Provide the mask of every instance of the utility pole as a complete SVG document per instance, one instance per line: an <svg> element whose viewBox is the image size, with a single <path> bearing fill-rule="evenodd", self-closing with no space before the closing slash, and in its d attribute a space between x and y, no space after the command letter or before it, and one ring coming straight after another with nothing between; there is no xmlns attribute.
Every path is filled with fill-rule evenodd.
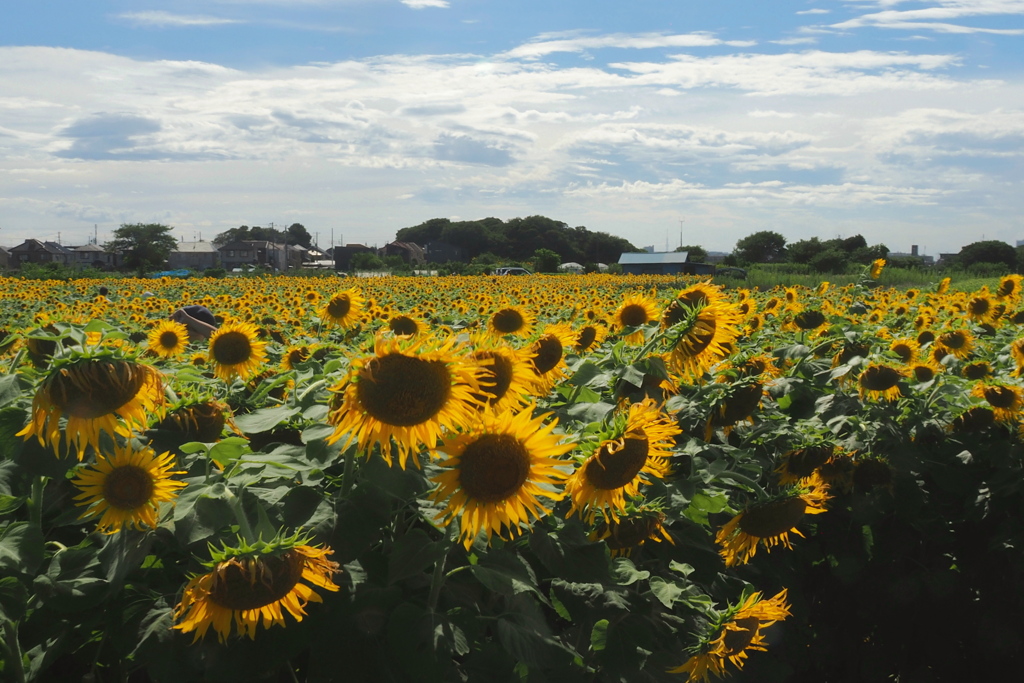
<svg viewBox="0 0 1024 683"><path fill-rule="evenodd" d="M680 225L680 238L679 247L683 247L683 227L684 219L680 219L679 221Z"/></svg>

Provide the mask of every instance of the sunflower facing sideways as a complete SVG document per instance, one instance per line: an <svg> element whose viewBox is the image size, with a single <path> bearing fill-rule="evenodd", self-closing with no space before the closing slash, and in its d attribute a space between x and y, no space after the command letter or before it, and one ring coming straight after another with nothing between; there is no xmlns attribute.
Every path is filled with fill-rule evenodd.
<svg viewBox="0 0 1024 683"><path fill-rule="evenodd" d="M715 362L723 359L730 354L732 345L739 336L742 316L738 306L725 300L716 286L696 285L678 293L677 298L667 309L663 321L670 339L671 346L665 358L668 367L687 381L697 381Z"/></svg>
<svg viewBox="0 0 1024 683"><path fill-rule="evenodd" d="M661 500L655 500L636 505L631 500L624 513L614 520L599 513L594 520L594 528L589 537L593 541L604 541L609 548L611 557L631 556L633 551L643 546L649 541L658 542L667 541L674 546L674 540L664 526L666 517Z"/></svg>
<svg viewBox="0 0 1024 683"><path fill-rule="evenodd" d="M573 345L576 335L569 325L564 323L548 324L539 338L529 347L528 352L534 372L538 395L546 394L556 383L564 378L568 372L564 350Z"/></svg>
<svg viewBox="0 0 1024 683"><path fill-rule="evenodd" d="M486 379L485 368L466 355L453 336L442 342L431 338L387 337L378 333L375 342L375 355L352 361L346 379L331 389L337 395L327 419L336 429L327 440L331 444L343 439L346 449L353 441L363 453L369 455L375 444L379 444L382 457L391 465L393 452L397 451L400 466L404 469L410 456L425 446L432 451L445 430L450 430L476 422L477 409L482 405ZM413 464L419 467L419 461L413 457Z"/></svg>
<svg viewBox="0 0 1024 683"><path fill-rule="evenodd" d="M971 395L985 400L993 410L996 422L1014 422L1018 420L1024 404L1024 389L1018 386L988 381L978 381L971 390Z"/></svg>
<svg viewBox="0 0 1024 683"><path fill-rule="evenodd" d="M773 546L780 545L792 549L789 533L801 534L796 527L807 514L819 514L826 511L824 504L829 498L828 488L818 475L814 474L767 501L750 505L723 526L716 536L716 542L721 548L720 552L727 567L745 564L755 555L758 545L764 545L769 552Z"/></svg>
<svg viewBox="0 0 1024 683"><path fill-rule="evenodd" d="M59 419L67 417L64 433L70 445L74 444L80 461L88 445L99 448L101 431L112 437L118 433L126 434L132 428L146 428L147 414L163 403L164 397L160 373L153 367L110 355L72 357L56 362L38 389L33 400L31 422L16 435L27 439L36 436L42 445L49 445L58 454L62 435Z"/></svg>
<svg viewBox="0 0 1024 683"><path fill-rule="evenodd" d="M184 471L173 471L175 456L168 452L158 455L150 448L136 450L126 445L115 447L113 456L99 455L95 464L80 470L72 483L82 492L74 498L79 506L89 506L80 518L100 517L96 529L109 534L115 533L127 528L154 528L158 525L157 514L160 503L173 501L179 489L187 485L170 477L174 474L184 474Z"/></svg>
<svg viewBox="0 0 1024 683"><path fill-rule="evenodd" d="M212 365L216 377L226 382L230 382L236 377L246 380L255 374L258 367L264 362L266 342L257 340L257 328L250 322L231 322L224 325L210 336L208 351L208 359Z"/></svg>
<svg viewBox="0 0 1024 683"><path fill-rule="evenodd" d="M615 329L622 331L630 330L623 340L628 344L641 344L644 340L644 332L640 328L657 320L659 313L656 301L639 292L628 295L612 316Z"/></svg>
<svg viewBox="0 0 1024 683"><path fill-rule="evenodd" d="M788 592L784 589L771 599L762 600L760 591L750 594L737 605L731 606L717 616L700 636L700 642L692 651L692 656L681 666L667 671L671 673L688 673L687 683L710 680L709 673L721 678L726 675L726 663L729 662L741 670L750 651L766 651L764 634L762 630L791 616L786 600Z"/></svg>
<svg viewBox="0 0 1024 683"><path fill-rule="evenodd" d="M475 334L471 340L474 350L469 354L470 358L480 364L484 371L480 381L482 406L498 412L506 410L518 411L536 391L536 376L533 370L533 366L525 352L514 348L486 334Z"/></svg>
<svg viewBox="0 0 1024 683"><path fill-rule="evenodd" d="M554 488L566 477L558 466L565 464L560 457L574 448L572 443L560 443L562 436L553 433L558 420L545 421L549 414L532 417L532 406L518 413L483 413L477 425L462 434L449 437L439 449L450 457L439 464L443 471L431 479L438 485L430 498L446 505L440 516L446 525L458 517L460 521L460 538L468 551L480 531L485 532L488 544L493 535L509 539L521 534L523 526L550 513L539 499L562 500L563 493Z"/></svg>
<svg viewBox="0 0 1024 683"><path fill-rule="evenodd" d="M187 347L189 339L187 327L181 323L171 320L163 320L148 334L148 345L150 351L163 358L172 358L184 352Z"/></svg>
<svg viewBox="0 0 1024 683"><path fill-rule="evenodd" d="M571 497L572 505L569 515L579 512L584 519L592 524L598 511L615 522L619 515L626 510L626 499L638 496L640 484L650 484L650 477L663 478L669 473L668 459L672 454L675 438L681 431L673 419L662 413L651 398L631 405L626 415L620 415L592 442L582 447L586 458L566 482L566 493Z"/></svg>
<svg viewBox="0 0 1024 683"><path fill-rule="evenodd" d="M327 559L333 550L308 545L308 540L297 535L289 538L276 538L269 542L260 541L251 545L242 542L238 548L224 547L219 551L210 546L212 561L207 565L212 571L193 577L185 586L181 600L174 610L175 622L174 629L187 633L194 632L194 642L204 637L212 624L221 644L226 642L234 630L240 635L254 639L257 628L261 621L265 629L273 625L285 626L284 612L288 612L298 622L306 616L305 608L309 602L322 602L322 598L312 587L334 592L340 588L332 581L338 570L338 564Z"/></svg>

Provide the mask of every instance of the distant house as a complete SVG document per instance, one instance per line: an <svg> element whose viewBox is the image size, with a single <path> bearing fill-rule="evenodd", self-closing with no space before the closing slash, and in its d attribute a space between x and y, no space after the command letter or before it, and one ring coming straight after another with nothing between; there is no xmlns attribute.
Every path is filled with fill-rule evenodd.
<svg viewBox="0 0 1024 683"><path fill-rule="evenodd" d="M0 247L0 268L5 269L10 267L11 259L10 251L5 247Z"/></svg>
<svg viewBox="0 0 1024 683"><path fill-rule="evenodd" d="M376 253L373 248L360 244L348 244L343 246L339 245L334 247L332 252L334 258L335 270L343 271L347 271L351 270L351 262L354 255L360 253Z"/></svg>
<svg viewBox="0 0 1024 683"><path fill-rule="evenodd" d="M465 261L465 252L461 247L442 241L434 241L426 243L424 250L425 257L428 262L441 264L451 262L461 262Z"/></svg>
<svg viewBox="0 0 1024 683"><path fill-rule="evenodd" d="M193 241L191 242L179 242L176 247L168 256L168 268L171 270L186 269L198 271L220 267L221 263L221 255L216 245L208 241Z"/></svg>
<svg viewBox="0 0 1024 683"><path fill-rule="evenodd" d="M70 264L78 268L94 268L102 270L113 270L119 263L118 255L112 252L107 251L101 247L95 244L88 244L69 248L72 253Z"/></svg>
<svg viewBox="0 0 1024 683"><path fill-rule="evenodd" d="M645 253L623 253L618 262L621 266L624 274L682 274L713 275L715 267L711 264L687 262L688 252L659 252Z"/></svg>
<svg viewBox="0 0 1024 683"><path fill-rule="evenodd" d="M413 264L426 264L426 256L423 248L414 243L408 242L393 242L386 245L378 251L378 255L383 257L390 256L400 256L406 263Z"/></svg>
<svg viewBox="0 0 1024 683"><path fill-rule="evenodd" d="M54 242L45 242L30 238L19 245L10 249L11 267L19 267L25 263L35 263L39 264L56 263L67 266L72 260L73 252L66 248Z"/></svg>
<svg viewBox="0 0 1024 683"><path fill-rule="evenodd" d="M286 262L285 266L282 270L302 268L304 263L312 259L311 255L314 250L307 249L301 245L285 245L284 253ZM315 250L317 254L323 254L319 250Z"/></svg>
<svg viewBox="0 0 1024 683"><path fill-rule="evenodd" d="M290 249L288 245L258 240L240 240L224 245L218 249L222 266L229 271L238 268L247 268L262 267L282 271L301 266L302 250Z"/></svg>
<svg viewBox="0 0 1024 683"><path fill-rule="evenodd" d="M920 264L928 266L934 265L934 257L929 255L920 255L918 245L911 245L911 253L901 252L889 252L886 258L890 261L898 261L908 259L915 259L919 260Z"/></svg>

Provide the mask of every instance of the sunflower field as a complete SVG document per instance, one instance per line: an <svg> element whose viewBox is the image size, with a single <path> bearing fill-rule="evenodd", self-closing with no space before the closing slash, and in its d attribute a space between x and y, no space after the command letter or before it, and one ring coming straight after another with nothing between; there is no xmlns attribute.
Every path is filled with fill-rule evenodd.
<svg viewBox="0 0 1024 683"><path fill-rule="evenodd" d="M726 290L708 281L608 275L346 279L288 277L117 281L117 293L96 295L101 282L0 279L0 675L3 681L517 681L883 681L977 680L1022 664L1024 593L1022 437L1024 326L1021 276L1009 276L975 292L949 292L948 281L909 291L876 286L883 262L875 262L855 285ZM217 329L205 339L171 317L186 305L204 306L216 316Z"/></svg>

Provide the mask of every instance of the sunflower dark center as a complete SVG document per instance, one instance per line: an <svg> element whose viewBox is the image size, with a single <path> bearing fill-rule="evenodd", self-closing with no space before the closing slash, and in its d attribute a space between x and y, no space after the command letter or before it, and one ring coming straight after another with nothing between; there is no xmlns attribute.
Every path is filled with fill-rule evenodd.
<svg viewBox="0 0 1024 683"><path fill-rule="evenodd" d="M905 343L898 343L893 346L891 350L905 363L909 363L913 356L913 351L912 347Z"/></svg>
<svg viewBox="0 0 1024 683"><path fill-rule="evenodd" d="M993 425L995 421L995 414L991 409L983 407L975 407L970 409L954 419L952 425L955 430L959 432L974 432L983 430Z"/></svg>
<svg viewBox="0 0 1024 683"><path fill-rule="evenodd" d="M787 532L795 527L805 515L806 503L799 497L793 497L754 506L745 511L739 522L739 527L742 532L758 538L771 538Z"/></svg>
<svg viewBox="0 0 1024 683"><path fill-rule="evenodd" d="M351 301L347 294L340 294L332 298L327 305L327 313L331 318L340 319L347 315L351 309Z"/></svg>
<svg viewBox="0 0 1024 683"><path fill-rule="evenodd" d="M820 311L812 310L804 311L795 316L794 321L797 326L803 330L809 330L818 328L826 322L825 316Z"/></svg>
<svg viewBox="0 0 1024 683"><path fill-rule="evenodd" d="M561 341L553 335L546 335L538 341L535 350L536 354L533 359L533 364L537 373L542 375L547 373L554 369L562 358L563 351Z"/></svg>
<svg viewBox="0 0 1024 683"><path fill-rule="evenodd" d="M860 356L862 357L867 356L870 351L870 347L862 344L847 344L839 355L838 361L837 365L843 365L847 363L855 357Z"/></svg>
<svg viewBox="0 0 1024 683"><path fill-rule="evenodd" d="M977 297L979 298L973 298L968 304L968 311L973 315L978 316L982 316L989 312L991 308L991 303L988 299Z"/></svg>
<svg viewBox="0 0 1024 683"><path fill-rule="evenodd" d="M517 493L528 478L530 470L530 456L528 451L519 439L509 434L484 434L466 447L460 459L459 472L460 486L471 499L484 503L496 503L507 499Z"/></svg>
<svg viewBox="0 0 1024 683"><path fill-rule="evenodd" d="M869 488L876 486L886 486L890 484L892 479L892 469L887 463L875 458L868 458L857 462L853 475L854 486L862 489Z"/></svg>
<svg viewBox="0 0 1024 683"><path fill-rule="evenodd" d="M512 383L514 375L512 362L503 355L489 351L482 351L474 354L475 359L482 360L492 359L492 364L483 366L486 373L490 375L489 379L493 382L493 385L480 384L485 396L480 397L485 399L490 405L494 405L504 397Z"/></svg>
<svg viewBox="0 0 1024 683"><path fill-rule="evenodd" d="M145 383L146 375L137 365L126 362L112 362L91 360L68 368L64 368L47 380L47 392L51 403L70 416L85 419L92 419L114 412L132 400Z"/></svg>
<svg viewBox="0 0 1024 683"><path fill-rule="evenodd" d="M967 365L963 369L963 373L966 378L973 380L978 380L982 379L990 374L990 368L987 363L982 362Z"/></svg>
<svg viewBox="0 0 1024 683"><path fill-rule="evenodd" d="M679 323L686 319L686 310L677 302L672 303L665 311L663 316L664 324L670 327ZM687 302L683 302L688 305L692 305ZM706 301L706 299L702 299L702 301Z"/></svg>
<svg viewBox="0 0 1024 683"><path fill-rule="evenodd" d="M694 328L683 337L676 346L675 351L677 354L681 351L688 357L695 357L707 349L715 339L717 324L713 317L709 319L699 319Z"/></svg>
<svg viewBox="0 0 1024 683"><path fill-rule="evenodd" d="M642 518L624 518L617 523L613 523L609 526L605 525L598 529L598 533L603 536L605 531L611 531L605 540L610 549L617 550L636 547L655 536L661 522L657 517L644 517Z"/></svg>
<svg viewBox="0 0 1024 683"><path fill-rule="evenodd" d="M725 647L725 656L732 656L741 652L747 648L757 634L760 624L760 620L755 617L746 617L734 620L733 624L739 628L726 630L723 640Z"/></svg>
<svg viewBox="0 0 1024 683"><path fill-rule="evenodd" d="M862 387L867 390L872 391L885 391L895 387L901 377L900 373L896 370L887 366L873 366L866 369L861 375L859 380Z"/></svg>
<svg viewBox="0 0 1024 683"><path fill-rule="evenodd" d="M630 435L617 441L606 442L599 447L598 451L584 466L584 475L589 483L599 490L615 490L627 485L637 476L646 463L649 450L649 441L643 433Z"/></svg>
<svg viewBox="0 0 1024 683"><path fill-rule="evenodd" d="M492 326L499 332L503 334L512 334L521 330L525 324L525 320L520 312L512 308L506 308L498 311L492 316Z"/></svg>
<svg viewBox="0 0 1024 683"><path fill-rule="evenodd" d="M918 335L917 340L920 344L925 344L934 341L935 337L934 333L930 330L924 330Z"/></svg>
<svg viewBox="0 0 1024 683"><path fill-rule="evenodd" d="M587 350L595 341L597 337L597 329L589 325L583 328L579 333L576 343L576 348L581 351Z"/></svg>
<svg viewBox="0 0 1024 683"><path fill-rule="evenodd" d="M1007 297L1015 291L1016 287L1016 283L1012 280L1006 280L1001 283L997 290L997 295L1004 298Z"/></svg>
<svg viewBox="0 0 1024 683"><path fill-rule="evenodd" d="M225 422L224 414L220 407L211 403L203 403L182 408L170 414L159 423L159 428L174 431L179 433L189 440L209 443L218 440L222 432Z"/></svg>
<svg viewBox="0 0 1024 683"><path fill-rule="evenodd" d="M927 382L932 380L935 376L935 372L933 368L927 365L919 364L913 367L913 371L915 378L918 382Z"/></svg>
<svg viewBox="0 0 1024 683"><path fill-rule="evenodd" d="M649 321L648 313L645 307L639 304L628 304L621 309L619 316L622 325L628 327L634 327L642 325Z"/></svg>
<svg viewBox="0 0 1024 683"><path fill-rule="evenodd" d="M250 340L247 335L240 331L229 331L217 337L212 343L212 357L219 365L233 365L245 363L249 360L252 354L252 348Z"/></svg>
<svg viewBox="0 0 1024 683"><path fill-rule="evenodd" d="M732 396L726 399L720 407L714 423L719 426L731 425L750 416L759 405L763 394L763 387L759 382L742 386L736 389Z"/></svg>
<svg viewBox="0 0 1024 683"><path fill-rule="evenodd" d="M396 335L415 335L418 331L418 326L415 320L407 316L401 315L394 318L389 321L389 329Z"/></svg>
<svg viewBox="0 0 1024 683"><path fill-rule="evenodd" d="M240 611L257 609L275 602L286 596L300 580L304 564L300 555L291 549L280 556L268 556L255 559L235 559L218 564L212 588L209 595L210 600L223 608Z"/></svg>
<svg viewBox="0 0 1024 683"><path fill-rule="evenodd" d="M308 348L304 347L290 350L287 355L288 363L291 366L304 362L308 359L310 354Z"/></svg>
<svg viewBox="0 0 1024 683"><path fill-rule="evenodd" d="M360 378L357 384L357 395L360 403L368 414L382 423L403 427L418 425L432 418L442 410L450 397L451 374L445 362L438 360L430 361L397 353L393 353L371 360L367 365L365 375Z"/></svg>
<svg viewBox="0 0 1024 683"><path fill-rule="evenodd" d="M808 477L819 467L829 460L834 450L832 446L826 444L799 449L790 453L786 461L786 470L788 474L800 478Z"/></svg>
<svg viewBox="0 0 1024 683"><path fill-rule="evenodd" d="M960 349L966 345L967 341L966 335L959 331L954 331L952 332L947 332L940 336L939 343L948 348L953 349Z"/></svg>
<svg viewBox="0 0 1024 683"><path fill-rule="evenodd" d="M984 396L986 401L995 408L1005 409L1014 407L1017 402L1017 394L1007 387L995 386L984 388Z"/></svg>
<svg viewBox="0 0 1024 683"><path fill-rule="evenodd" d="M168 330L162 333L159 338L159 345L165 349L172 349L176 347L180 341L178 335L173 331Z"/></svg>
<svg viewBox="0 0 1024 683"><path fill-rule="evenodd" d="M154 484L152 476L147 470L135 465L124 465L113 468L104 478L102 488L104 501L111 507L121 510L133 510L143 506L150 500L154 490Z"/></svg>

